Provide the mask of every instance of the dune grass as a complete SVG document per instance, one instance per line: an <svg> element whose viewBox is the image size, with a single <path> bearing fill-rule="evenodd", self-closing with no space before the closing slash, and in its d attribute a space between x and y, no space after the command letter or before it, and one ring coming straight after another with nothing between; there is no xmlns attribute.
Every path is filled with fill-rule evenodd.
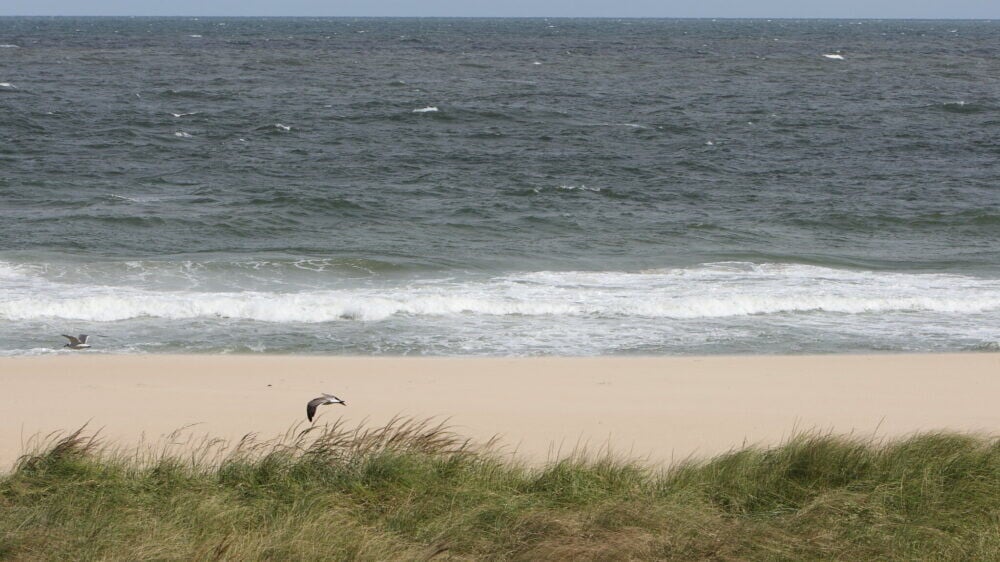
<svg viewBox="0 0 1000 562"><path fill-rule="evenodd" d="M1000 441L991 437L935 433L884 443L806 433L772 449L751 448L661 471L619 459L571 457L539 467L519 464L485 446L475 446L438 424L401 419L379 428L347 428L338 424L311 428L268 443L248 437L233 446L211 441L181 452L136 453L113 449L81 430L50 442L46 448L22 458L13 471L0 477L0 560L855 560L1000 560Z"/></svg>

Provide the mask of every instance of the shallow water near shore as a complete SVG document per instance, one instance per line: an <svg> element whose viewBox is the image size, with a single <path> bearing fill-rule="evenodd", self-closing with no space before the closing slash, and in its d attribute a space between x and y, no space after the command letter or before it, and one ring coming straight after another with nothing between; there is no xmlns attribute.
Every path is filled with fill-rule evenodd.
<svg viewBox="0 0 1000 562"><path fill-rule="evenodd" d="M326 19L0 18L0 354L46 354L60 349L59 333L93 333L95 351L403 355L569 355L1000 350L1000 23L943 21Z"/></svg>

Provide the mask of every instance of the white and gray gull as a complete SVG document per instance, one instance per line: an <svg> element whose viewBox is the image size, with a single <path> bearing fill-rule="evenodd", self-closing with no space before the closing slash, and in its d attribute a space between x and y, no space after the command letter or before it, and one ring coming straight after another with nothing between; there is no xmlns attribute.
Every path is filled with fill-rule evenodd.
<svg viewBox="0 0 1000 562"><path fill-rule="evenodd" d="M68 339L70 343L68 343L63 346L75 350L89 349L92 346L87 343L89 337L88 335L70 336L71 335L62 334L62 336Z"/></svg>
<svg viewBox="0 0 1000 562"><path fill-rule="evenodd" d="M346 402L331 394L324 393L321 397L314 398L307 403L307 417L310 422L312 422L317 408L322 405L337 404L346 406Z"/></svg>

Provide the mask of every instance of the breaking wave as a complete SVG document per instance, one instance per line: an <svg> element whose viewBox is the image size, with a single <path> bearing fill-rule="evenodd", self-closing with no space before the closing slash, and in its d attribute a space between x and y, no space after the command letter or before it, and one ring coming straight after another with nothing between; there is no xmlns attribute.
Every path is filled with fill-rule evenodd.
<svg viewBox="0 0 1000 562"><path fill-rule="evenodd" d="M690 319L761 315L904 313L973 314L1000 312L1000 281L959 275L892 273L842 270L802 265L732 263L706 264L690 268L633 272L534 272L471 280L433 279L388 282L333 289L217 291L175 290L74 284L32 277L30 273L0 264L0 320L59 319L110 322L139 318L190 319L231 319L281 323L317 323L347 320L378 321L395 316L526 316Z"/></svg>

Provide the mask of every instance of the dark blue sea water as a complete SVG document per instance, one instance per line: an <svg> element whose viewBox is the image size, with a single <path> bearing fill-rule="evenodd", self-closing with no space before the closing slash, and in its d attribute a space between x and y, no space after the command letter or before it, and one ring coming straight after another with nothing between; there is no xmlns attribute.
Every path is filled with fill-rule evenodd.
<svg viewBox="0 0 1000 562"><path fill-rule="evenodd" d="M450 355L562 355L996 350L1000 344L1000 23L943 21L0 18L0 354L44 353L61 345L60 333L94 333L95 350L119 352L234 352Z"/></svg>

